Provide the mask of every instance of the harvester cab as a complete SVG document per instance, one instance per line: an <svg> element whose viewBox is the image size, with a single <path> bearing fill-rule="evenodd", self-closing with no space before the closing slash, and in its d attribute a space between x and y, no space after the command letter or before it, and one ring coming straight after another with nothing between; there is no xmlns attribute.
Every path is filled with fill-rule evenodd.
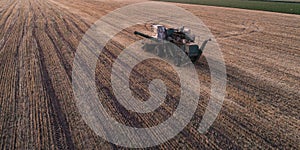
<svg viewBox="0 0 300 150"><path fill-rule="evenodd" d="M146 43L143 47L144 50L154 53L160 57L163 57L174 58L174 61L175 65L180 66L180 65L185 63L184 57L181 56L179 52L174 51L175 47L173 46L176 46L182 50L190 59L194 64L200 57L206 45L210 39L204 41L201 46L199 49L199 47L195 42L195 35L192 34L190 29L185 28L184 26L179 28L166 28L165 26L161 25L152 25L153 32L155 33L155 36L151 36L135 31L134 34L138 35L151 40L151 42ZM164 41L168 41L169 42L164 42Z"/></svg>

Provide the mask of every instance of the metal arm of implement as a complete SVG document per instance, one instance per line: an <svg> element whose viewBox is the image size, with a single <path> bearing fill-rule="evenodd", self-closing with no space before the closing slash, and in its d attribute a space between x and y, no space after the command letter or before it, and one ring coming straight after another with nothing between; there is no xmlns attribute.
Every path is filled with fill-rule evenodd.
<svg viewBox="0 0 300 150"><path fill-rule="evenodd" d="M204 41L201 46L199 50L202 52L204 51L204 49L209 41L211 41L211 39L208 39Z"/></svg>
<svg viewBox="0 0 300 150"><path fill-rule="evenodd" d="M209 41L211 41L211 39L208 39L204 41L199 49L200 54L199 57L197 57L195 61L196 61L202 58L203 57L203 53L204 49Z"/></svg>

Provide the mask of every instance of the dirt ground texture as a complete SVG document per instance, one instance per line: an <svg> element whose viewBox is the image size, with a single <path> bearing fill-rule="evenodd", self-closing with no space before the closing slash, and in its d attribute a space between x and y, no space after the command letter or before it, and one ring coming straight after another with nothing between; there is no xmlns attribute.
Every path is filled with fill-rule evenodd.
<svg viewBox="0 0 300 150"><path fill-rule="evenodd" d="M219 43L226 63L228 81L225 100L220 114L206 134L199 134L197 128L208 102L210 85L210 72L205 57L195 64L201 83L201 95L196 113L186 128L171 140L154 148L219 149L238 149L242 148L261 149L299 149L300 137L300 48L300 16L267 12L184 4L175 4L197 15L209 28ZM121 7L141 0L38 0L29 0L25 1L15 0L0 0L0 130L0 149L94 149L123 148L105 141L94 133L83 120L77 109L72 88L72 65L77 47L84 34L95 21L111 11ZM111 41L107 45L99 60L107 62L106 66L100 63L96 69L96 85L109 100L102 103L118 121L124 124L137 127L146 127L156 125L170 116L178 104L179 89L178 78L172 69L166 64L158 61L144 62L134 68L131 78L131 88L137 90L133 92L139 99L148 99L147 81L160 77L169 87L167 101L154 113L144 114L133 113L124 109L115 99L110 83L111 67L113 62L124 48L135 41L142 39L132 34L135 30L149 32L147 26L135 26L121 32Z"/></svg>

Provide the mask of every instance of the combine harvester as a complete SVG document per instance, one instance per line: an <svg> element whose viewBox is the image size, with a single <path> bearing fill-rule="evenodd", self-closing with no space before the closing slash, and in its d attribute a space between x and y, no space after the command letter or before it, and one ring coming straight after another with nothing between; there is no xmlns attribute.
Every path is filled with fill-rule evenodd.
<svg viewBox="0 0 300 150"><path fill-rule="evenodd" d="M137 31L134 32L135 35L138 35L143 37L149 39L142 48L146 51L151 52L162 58L172 58L174 61L175 66L179 66L188 62L188 60L184 60L185 56L182 56L183 52L179 52L175 49L180 49L190 58L191 62L195 63L201 56L206 45L212 39L205 40L202 44L200 48L199 47L195 42L195 36L191 34L191 30L184 27L178 28L179 29L171 28L166 28L165 26L161 25L152 25L152 27L156 35L152 37L152 36L147 35Z"/></svg>

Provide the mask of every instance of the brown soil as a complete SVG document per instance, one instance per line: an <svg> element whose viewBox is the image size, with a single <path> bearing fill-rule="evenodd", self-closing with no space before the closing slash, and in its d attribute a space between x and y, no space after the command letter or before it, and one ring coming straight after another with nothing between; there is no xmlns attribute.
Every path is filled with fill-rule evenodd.
<svg viewBox="0 0 300 150"><path fill-rule="evenodd" d="M0 130L0 149L93 149L122 148L107 142L96 135L85 123L78 112L74 98L72 87L72 65L77 47L83 35L96 20L113 10L141 0L130 1L112 0L34 0L23 1L15 0L10 1L0 0L0 7ZM210 92L210 74L205 57L198 62L196 66L201 84L200 102L197 111L190 124L177 136L164 144L157 146L157 148L192 148L223 149L254 148L267 149L271 148L290 149L299 149L300 117L300 86L300 16L266 12L193 5L175 4L190 11L199 17L210 29L220 44L226 62L228 81L226 98L222 110L213 125L206 134L198 134L197 128L207 104ZM135 97L145 100L149 97L148 86L148 81L157 78L164 80L168 87L168 94L166 102L155 112L147 114L141 114L130 112L117 103L112 91L110 83L111 66L114 60L127 45L141 39L132 34L134 30L147 31L147 26L135 26L120 32L107 46L99 61L104 61L108 64L99 63L96 72L98 89L110 100L103 103L116 119L124 124L137 127L153 126L168 118L176 108L180 96L178 78L173 69L166 64L159 61L146 61L135 67L130 78Z"/></svg>

